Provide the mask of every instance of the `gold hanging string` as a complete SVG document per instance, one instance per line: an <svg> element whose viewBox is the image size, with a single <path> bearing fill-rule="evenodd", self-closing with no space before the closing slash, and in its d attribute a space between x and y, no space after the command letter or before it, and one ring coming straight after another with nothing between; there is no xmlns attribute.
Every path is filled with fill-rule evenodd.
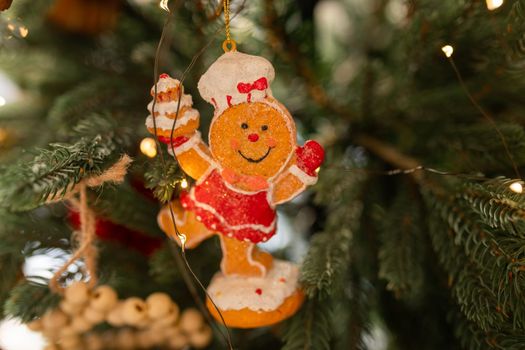
<svg viewBox="0 0 525 350"><path fill-rule="evenodd" d="M225 19L225 24L226 40L231 40L230 29L230 15L229 4L229 0L223 0L224 13Z"/></svg>
<svg viewBox="0 0 525 350"><path fill-rule="evenodd" d="M235 41L231 39L230 24L230 0L223 0L224 17L225 21L225 28L226 40L223 42L222 47L224 51L225 52L236 51L236 43Z"/></svg>

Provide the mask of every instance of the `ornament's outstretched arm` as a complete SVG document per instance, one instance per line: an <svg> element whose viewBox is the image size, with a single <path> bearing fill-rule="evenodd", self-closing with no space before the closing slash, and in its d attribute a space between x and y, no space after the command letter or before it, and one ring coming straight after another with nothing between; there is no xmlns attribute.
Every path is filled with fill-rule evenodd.
<svg viewBox="0 0 525 350"><path fill-rule="evenodd" d="M202 140L200 131L195 131L191 134L180 136L173 140L173 145L168 145L168 152L173 155L173 150L176 158L184 172L194 179L198 180L200 178L205 174L214 163L211 154L207 145Z"/></svg>
<svg viewBox="0 0 525 350"><path fill-rule="evenodd" d="M291 160L290 165L278 178L273 187L272 198L273 204L279 204L290 200L305 190L307 186L317 183L317 170L321 164L324 158L324 151L321 145L314 141L307 141L303 147L297 147L294 158Z"/></svg>

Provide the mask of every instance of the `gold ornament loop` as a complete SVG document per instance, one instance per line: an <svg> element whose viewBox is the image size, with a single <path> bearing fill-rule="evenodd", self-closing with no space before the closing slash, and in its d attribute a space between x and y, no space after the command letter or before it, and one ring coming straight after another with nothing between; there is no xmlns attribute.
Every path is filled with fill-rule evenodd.
<svg viewBox="0 0 525 350"><path fill-rule="evenodd" d="M235 43L235 41L231 39L228 39L223 42L222 47L225 53L233 51L237 51L236 41Z"/></svg>

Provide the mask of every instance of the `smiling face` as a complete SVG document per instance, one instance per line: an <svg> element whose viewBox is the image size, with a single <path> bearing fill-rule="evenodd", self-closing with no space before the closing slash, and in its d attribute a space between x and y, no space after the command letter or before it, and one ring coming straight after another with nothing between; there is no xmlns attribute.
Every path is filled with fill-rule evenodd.
<svg viewBox="0 0 525 350"><path fill-rule="evenodd" d="M270 178L276 175L286 162L291 154L296 144L294 123L290 116L265 103L257 102L255 103L242 103L229 108L214 120L210 129L210 150L217 161L223 168L232 170L243 175L255 175Z"/></svg>

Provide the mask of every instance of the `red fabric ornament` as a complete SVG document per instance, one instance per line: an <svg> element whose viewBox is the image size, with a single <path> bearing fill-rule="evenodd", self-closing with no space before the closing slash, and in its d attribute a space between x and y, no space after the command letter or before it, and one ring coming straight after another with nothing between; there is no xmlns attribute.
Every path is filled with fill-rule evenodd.
<svg viewBox="0 0 525 350"><path fill-rule="evenodd" d="M98 218L96 221L96 235L100 240L116 242L136 251L137 251L146 256L150 256L162 246L163 240L159 238L150 237L140 232L131 230L123 226L114 223L106 219ZM77 230L80 226L80 217L78 212L70 211L68 216L70 224Z"/></svg>

